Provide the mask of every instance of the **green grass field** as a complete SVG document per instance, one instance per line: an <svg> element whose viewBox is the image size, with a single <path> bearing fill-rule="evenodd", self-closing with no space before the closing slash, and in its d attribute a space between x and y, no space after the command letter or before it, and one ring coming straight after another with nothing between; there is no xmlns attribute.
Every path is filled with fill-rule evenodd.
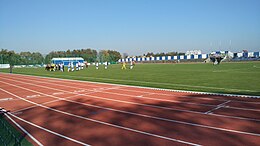
<svg viewBox="0 0 260 146"><path fill-rule="evenodd" d="M108 70L104 70L104 66L101 65L99 70L96 70L94 66L90 66L88 69L72 72L50 72L46 71L42 68L18 68L13 70L13 73L22 74L41 76L70 79L91 81L111 83L131 85L153 87L170 89L185 90L209 92L254 95L260 95L260 62L240 62L234 63L222 63L219 65L214 66L211 64L198 63L182 64L137 64L133 70L128 69L126 70L121 70L121 65L110 65ZM2 72L8 72L8 69L2 70Z"/></svg>

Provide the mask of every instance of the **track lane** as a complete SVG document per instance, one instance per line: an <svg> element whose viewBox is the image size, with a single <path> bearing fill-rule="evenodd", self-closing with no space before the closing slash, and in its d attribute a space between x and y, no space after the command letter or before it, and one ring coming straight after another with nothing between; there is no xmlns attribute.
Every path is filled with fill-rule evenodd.
<svg viewBox="0 0 260 146"><path fill-rule="evenodd" d="M42 90L40 91L44 92L46 91ZM149 121L148 123L150 123Z"/></svg>
<svg viewBox="0 0 260 146"><path fill-rule="evenodd" d="M102 99L108 100L112 101L110 100L114 101L112 98L111 100L109 96L109 98L105 98L94 96L90 96L92 97ZM57 85L56 87L50 88L48 89L55 90L53 89L57 90L62 91L64 90L54 89L57 88ZM163 109L170 109L175 110L172 108L167 108L169 107L164 108L164 106L161 106L158 108L162 109L160 107L163 107ZM234 115L230 115L230 118L236 118L236 116ZM232 113L232 114L240 112L238 111L243 109L238 109L240 110L235 110L237 111ZM50 84L48 85L43 85L47 87L48 86L54 86ZM205 109L204 108L205 112L209 110L210 109ZM238 117L238 119L243 119L243 117ZM189 112L189 110L187 111L188 110L184 110L185 113L186 111ZM246 111L249 112L255 112L253 111ZM225 117L226 114L225 113L223 117ZM211 115L215 115L217 114L213 114ZM125 100L120 101L122 102ZM170 104L165 103L168 105ZM115 97L117 96L112 96ZM141 104L144 105L146 104ZM185 107L188 108L190 107ZM195 113L197 112L192 112ZM40 83L36 83L38 84ZM37 85L39 86L41 85ZM118 99L117 101L119 101ZM152 104L151 106L153 106ZM225 108L224 106L223 108ZM218 116L220 116L219 114Z"/></svg>
<svg viewBox="0 0 260 146"><path fill-rule="evenodd" d="M218 95L202 94L197 94L186 91L176 90L176 92L172 91L157 89L159 90L152 89L148 87L129 86L125 85L113 84L96 82L86 81L75 80L58 78L50 77L34 76L30 75L12 74L10 75L14 76L18 76L19 77L31 79L34 78L38 80L45 81L49 79L52 79L48 81L54 83L60 83L64 84L75 85L79 86L83 85L87 88L94 88L104 86L119 86L124 87L119 90L128 91L133 91L139 93L137 92L144 94L144 93L148 93L148 94L152 92L152 93L160 95L163 95L163 97L171 96L176 96L184 98L198 98L206 100L215 100L224 101L231 100L235 102L251 102L253 103L258 102L258 104L260 104L259 99L253 98L238 97L232 96L222 96ZM138 90L135 89L138 88Z"/></svg>
<svg viewBox="0 0 260 146"><path fill-rule="evenodd" d="M136 97L140 97L146 99L161 101L170 102L176 103L175 107L177 107L176 105L180 104L180 109L183 109L183 107L189 107L187 106L182 106L186 104L193 105L198 105L210 107L210 106L214 106L218 105L218 104L223 102L223 100L222 100L216 101L218 100L212 101L211 99L212 104L195 103L198 101L192 101L194 100L189 101L185 101L173 100L167 100L159 99L158 96L155 98L148 97L141 95L142 96L138 96L138 94L134 95L129 95L132 91L127 92L127 94L124 93L126 92L120 93L116 93L119 89L119 91L123 89L121 88L117 89L116 89L109 91L110 90L101 92L103 93L112 94L125 96ZM250 109L244 108L234 107L230 106L223 107L225 108L231 108L241 110L257 110L259 109L249 108ZM55 83L57 84L54 85L59 86L63 86L63 88L68 88L68 87L76 89L82 89L86 90L85 88L79 87L68 86ZM47 84L49 85L45 85L48 86L51 84L45 83L47 82L35 81L39 84ZM101 88L95 88L93 89L90 90L101 89L103 88ZM155 94L153 93L148 93L153 95ZM190 109L192 109L192 106L190 106ZM230 101L235 102L237 101L234 101L230 100ZM197 106L197 110L199 107L200 106ZM239 104L242 104L240 101ZM179 99L183 99L185 98L181 98ZM137 90L134 91L137 92ZM200 99L199 102L201 102ZM208 101L206 101L206 102L210 102ZM94 86L97 87L99 86ZM205 103L205 99L204 101ZM248 102L247 104L249 104Z"/></svg>
<svg viewBox="0 0 260 146"><path fill-rule="evenodd" d="M124 116L121 122L121 120L120 120L123 117L119 117L120 119L117 119L113 122L113 124L115 123L121 127L121 126L125 127L127 125L125 125L126 123L129 127L129 124L138 129L137 124L141 122L145 124L141 125L144 126L149 129L145 129L149 131L152 126L151 125L147 127L147 124L152 123L156 126L161 127L168 127L165 129L161 129L164 130L168 130L163 132L163 135L174 136L174 131L178 131L176 138L178 135L178 138L182 137L181 132L185 131L184 134L183 138L188 138L189 140L193 139L194 141L196 140L199 142L207 143L209 145L217 145L222 143L218 140L217 140L212 139L204 141L202 138L198 138L202 135L198 135L193 133L187 132L187 131L191 130L196 133L200 132L206 134L211 133L211 135L215 135L214 137L218 135L223 135L223 138L227 141L224 143L229 144L233 144L237 142L233 140L241 136L240 134L232 134L225 132L214 132L211 130L202 129L197 127L198 128L192 128L179 124L169 125L164 122L155 121L146 123L148 121L143 119L133 117L134 122L133 120L131 123L131 119L127 119L125 124L122 122L125 118L124 117L127 115L123 114L120 116ZM248 141L241 141L241 140L250 139L250 142L256 142L260 139L254 136L244 135L240 138L240 144L241 143L248 143ZM90 119L88 118L84 118L84 116L82 116L76 111L80 111L74 109L70 110L66 109L65 111L76 112L76 116L75 117L82 119ZM63 114L67 112L60 111L59 109L53 108L56 106L51 106L51 108L47 108L52 111L56 111L52 114L57 114L58 110L59 111ZM69 103L69 107L77 108L81 108L80 107L79 105L74 105L74 106ZM44 107L42 106L35 110L31 111L34 113L42 110L38 109ZM44 113L48 113L48 117L56 117L54 115L50 116L50 112L42 111ZM71 119L69 120L73 120L72 124L73 123L82 123L79 121L74 121L74 119L69 118ZM58 108L62 108L66 107L66 106L58 104ZM156 127L155 129L151 129L153 133L156 128L156 133L158 130ZM69 116L75 115L73 113L69 113ZM102 115L99 115L103 118L107 119L107 118ZM41 119L43 120L38 120L42 122L43 123L47 123L43 121L45 120ZM26 114L25 112L24 115L31 115L30 113ZM41 115L41 113L36 113L37 115ZM110 119L111 119L111 115L110 115L108 119ZM56 127L62 123L58 123ZM207 135L203 135L204 138ZM118 117L118 113L116 117L118 118ZM32 118L31 116L28 120ZM163 131L158 131L161 133ZM228 138L226 137L230 138L232 139L226 139ZM53 123L51 122L47 121L49 122L48 123Z"/></svg>
<svg viewBox="0 0 260 146"><path fill-rule="evenodd" d="M116 89L123 91L132 92L144 94L147 96L156 96L157 100L159 95L162 99L170 100L169 99L169 97L174 98L173 101L185 102L189 102L191 100L197 100L203 104L204 103L208 103L209 99L214 106L213 102L217 102L214 104L217 104L224 101L231 100L233 104L234 103L237 103L235 107L234 108L238 107L238 108L242 106L244 102L252 105L256 105L260 104L259 99L250 98L226 96L205 95L201 94L195 94L180 92L165 91L157 90L146 88L142 88L127 86L121 85L122 88ZM18 76L23 76L23 78L37 78L37 80L40 80L46 82L46 79L52 79L47 82L54 83L59 86L68 85L74 87L71 85L75 85L80 88L93 89L98 88L102 88L102 86L121 86L119 85L115 85L103 83L97 83L82 81L72 80L53 78L37 77L33 76L15 75ZM227 107L232 109L232 106ZM259 107L257 106L249 106L252 107ZM221 97L223 99L218 99ZM131 88L132 90L128 89ZM138 90L135 89L138 88ZM141 94L136 94L139 95Z"/></svg>
<svg viewBox="0 0 260 146"><path fill-rule="evenodd" d="M84 132L83 127L94 127L94 132L97 132L97 127L101 129L101 131L96 135L103 136L104 136L104 132L110 132L108 131L114 132L118 134L120 134L116 136L126 135L131 137L135 137L137 139L139 138L146 139L145 137L151 138L155 138L157 142L155 142L152 140L149 142L154 142L150 144L153 145L158 145L158 141L160 142L174 145L178 144L198 145L196 144L185 141L180 140L155 134L142 131L118 125L112 123L108 123L89 118L63 111L55 109L54 107L50 107L35 103L30 101L26 99L24 99L4 89L2 91L6 92L8 93L32 104L38 105L37 109L35 110L30 109L25 111L20 115L18 115L24 119L23 115L28 116L29 116L29 118L24 120L30 121L34 119L33 123L40 125L57 133L62 133L66 136L71 138L78 139L83 134L78 131L85 133L85 131L89 131L90 130L86 128ZM75 123L77 123L82 126L78 130L74 130L73 128L75 127ZM62 123L67 121L72 121L71 124L71 128L67 128L67 124ZM69 133L65 130L64 132L64 127L68 131L73 131L74 133L70 135L66 135ZM49 127L50 123L55 123L54 128ZM145 141L141 142L138 142L136 145L142 144L143 142L148 143ZM83 141L87 139L88 138L85 138L80 141ZM87 133L91 135L95 133ZM30 111L29 114L25 112ZM61 123L57 122L59 119ZM133 134L138 134L135 136L131 134ZM85 124L92 124L90 125L84 125ZM124 140L123 142L127 145ZM53 120L52 122L53 118L54 116L54 122ZM111 136L111 133L108 134ZM125 134L121 133L124 132Z"/></svg>

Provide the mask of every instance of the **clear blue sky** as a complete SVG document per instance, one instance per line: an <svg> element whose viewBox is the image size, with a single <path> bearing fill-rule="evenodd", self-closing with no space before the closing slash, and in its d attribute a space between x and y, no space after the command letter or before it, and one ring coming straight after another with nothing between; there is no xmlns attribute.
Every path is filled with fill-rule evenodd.
<svg viewBox="0 0 260 146"><path fill-rule="evenodd" d="M245 48L251 51L260 51L260 0L0 0L0 48L11 50L18 52L25 51L38 51L45 54L55 50L79 49L83 48L102 49L111 49L116 50L122 53L126 52L130 55L138 55L148 52L168 52L172 51L185 52L188 50L199 49L206 53L218 50L230 50L234 52L240 51Z"/></svg>

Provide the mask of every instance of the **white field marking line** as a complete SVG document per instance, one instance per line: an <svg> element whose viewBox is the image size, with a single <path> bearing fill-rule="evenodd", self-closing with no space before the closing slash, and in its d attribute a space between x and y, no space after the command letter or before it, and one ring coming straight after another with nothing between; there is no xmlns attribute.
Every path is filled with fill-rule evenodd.
<svg viewBox="0 0 260 146"><path fill-rule="evenodd" d="M225 106L225 104L230 102L230 100L227 101L218 105L217 106L217 107L206 112L204 113L207 114L212 113L212 112Z"/></svg>
<svg viewBox="0 0 260 146"><path fill-rule="evenodd" d="M13 98L2 98L1 97L0 102L11 100L13 100Z"/></svg>
<svg viewBox="0 0 260 146"><path fill-rule="evenodd" d="M260 112L260 109L255 109L249 108L251 109L247 108L242 108L230 106L225 105L227 106L224 106L224 108L233 109L244 110L249 111L253 111Z"/></svg>
<svg viewBox="0 0 260 146"><path fill-rule="evenodd" d="M17 110L12 112L13 113L21 112L25 110L27 110L38 106L35 105L33 106L32 106L20 109ZM59 101L63 101L60 99L56 99L58 100L54 100L42 103L40 104L45 105L51 103L53 103ZM79 96L83 96L79 94L76 94L76 95L65 97L61 97L64 99L68 99L73 98ZM93 92L86 93L84 94L89 94L94 93L99 91L97 91ZM106 88L108 89L103 89L106 90L110 90L110 88ZM56 94L51 94L54 95Z"/></svg>
<svg viewBox="0 0 260 146"><path fill-rule="evenodd" d="M74 84L78 84L77 81L78 80L68 80L60 78L50 78L53 79L48 81L48 82L57 83L57 81L63 83L65 82L63 81L69 81L65 83ZM92 83L90 84L84 84L81 82L84 86L93 87L97 88L101 86L93 85L95 84L97 83L87 82L83 82L86 83ZM49 77L32 76L28 75L24 75L25 76L28 78L34 78L32 77L40 79L45 79ZM20 74L19 74L15 74L14 76L24 76ZM74 83L69 83L69 82L73 82Z"/></svg>
<svg viewBox="0 0 260 146"><path fill-rule="evenodd" d="M229 118L237 118L233 116L232 116ZM256 120L257 119L252 119L252 120ZM246 110L245 107L244 110ZM120 90L120 89L119 88L119 90ZM231 107L230 106L230 108L231 108ZM180 110L179 109L179 111L180 111ZM225 115L225 117L226 117L226 116ZM251 120L250 118L249 119Z"/></svg>
<svg viewBox="0 0 260 146"><path fill-rule="evenodd" d="M225 94L221 93L205 92L192 91L186 90L176 90L170 89L156 88L140 86L127 85L117 84L109 83L105 83L90 81L75 80L71 79L67 79L52 77L47 77L31 75L19 74L15 74L1 73L0 71L0 75L1 74L16 76L26 76L34 78L44 78L56 80L67 81L78 82L85 83L89 83L105 85L110 85L126 87L132 87L136 88L147 89L163 91L175 92L186 93L210 95L221 96L226 96L231 97L229 96L235 97L252 98L260 98L260 96L243 95L237 94Z"/></svg>
<svg viewBox="0 0 260 146"><path fill-rule="evenodd" d="M50 79L53 79L53 81L51 80L48 81L50 82L57 83L57 81L61 82L65 80L72 82L69 84L79 84L76 82L81 82L83 86L98 87L100 86L96 86L92 84L91 85L87 84L83 84L85 83L89 83L102 84L109 84L107 83L101 83L86 81L71 80L67 79L53 78ZM132 90L120 88L121 89L117 89L119 90L135 92L140 93L155 94L167 96L170 96L179 97L173 94L157 93L154 92L154 93L143 91ZM211 98L199 97L195 97L198 98L205 100L210 100L223 101L227 101L224 99ZM260 101L259 103L247 101L232 100L232 102L246 103L259 104L260 104ZM51 77L41 77L37 76L25 75L25 76L37 78L37 77L41 79L44 78L49 78ZM192 97L184 96L181 98L194 98ZM130 86L124 85L122 86L129 87L133 87L133 86ZM117 84L111 84L113 85L120 86ZM156 90L158 88L154 89L152 87L152 89L152 90ZM172 90L169 92L177 92ZM151 89L151 88L148 87L147 88L147 89ZM19 75L22 76L24 75ZM136 86L134 86L135 87L136 89ZM197 93L200 94L202 93ZM143 96L138 96L141 97ZM19 76L18 74L17 76ZM109 85L111 85L110 83ZM143 87L145 88L147 87Z"/></svg>
<svg viewBox="0 0 260 146"><path fill-rule="evenodd" d="M0 102L12 101L16 101L21 99L8 98L3 98L5 99L0 99Z"/></svg>
<svg viewBox="0 0 260 146"><path fill-rule="evenodd" d="M209 98L207 97L195 97L197 98L186 96L182 96L180 97L173 94L157 93L152 93L154 94L166 96L173 97L186 98L199 99L206 100L215 101L213 100L218 101L228 101L225 99ZM143 91L132 90L126 89L121 88L117 90L128 91L140 93L148 93L148 94L151 92ZM233 102L245 103L260 104L260 102L256 102L244 101L234 100L230 100Z"/></svg>
<svg viewBox="0 0 260 146"><path fill-rule="evenodd" d="M225 99L209 98L207 97L195 97L197 98L185 96L179 97L175 95L171 94L165 94L161 93L163 94L159 93L154 93L152 94L167 96L171 97L184 98L189 98L203 100L218 101L228 101ZM231 100L233 102L245 103L256 104L260 104L260 102L255 102L245 101ZM143 93L150 93L145 91L130 90L121 88L117 90L127 91ZM201 105L215 106L217 105L203 104ZM162 100L166 100L168 99L164 99Z"/></svg>
<svg viewBox="0 0 260 146"><path fill-rule="evenodd" d="M238 73L259 73L257 72L252 71L248 70L252 68L251 67L245 69L233 69L219 70L213 70L213 72L227 72L234 71L235 70L237 74ZM254 66L253 65L253 67L254 67Z"/></svg>
<svg viewBox="0 0 260 146"><path fill-rule="evenodd" d="M118 102L130 104L142 106L152 107L154 108L163 109L177 111L188 112L193 113L204 114L201 112L186 110L171 108L160 106L145 104L140 103L132 102L121 100L112 99L108 98L105 98L97 96L82 94L80 94L80 95L88 97L92 97L93 98L105 100ZM28 83L24 82L24 84L28 84L40 87L54 90L61 91L69 93L71 93L73 92L71 92L59 89L56 89L45 86L37 85L38 84ZM19 81L10 79L8 79L16 82L21 82L23 81ZM37 93L39 93L33 90L31 91ZM3 82L4 83L8 84L9 83ZM16 86L11 84L10 84L12 86ZM79 94L77 93L73 93L74 94ZM24 87L19 87L22 88ZM49 96L51 95L46 95ZM1 80L0 82L2 82Z"/></svg>
<svg viewBox="0 0 260 146"><path fill-rule="evenodd" d="M232 102L241 103L254 104L260 104L260 102L258 102L246 101L232 100L231 99ZM224 100L223 99L223 101L224 101Z"/></svg>
<svg viewBox="0 0 260 146"><path fill-rule="evenodd" d="M27 98L33 98L41 96L42 95L36 94L35 95L31 95L25 97Z"/></svg>
<svg viewBox="0 0 260 146"><path fill-rule="evenodd" d="M260 120L256 119L247 118L232 116L223 115L215 114L211 114L211 116L215 116L227 118L236 119L245 120L259 122ZM169 108L171 109L167 108L166 108L155 106L150 105L150 107L156 108L160 108L168 110L180 111L192 113L205 115L204 113L200 112L185 110L177 109ZM113 101L125 103L138 105L143 106L148 106L149 108L149 105L140 104L136 103L126 102L115 100L111 100ZM94 98L98 98L100 99L100 97L91 96ZM110 99L102 98L101 99L108 100Z"/></svg>
<svg viewBox="0 0 260 146"><path fill-rule="evenodd" d="M19 128L25 133L27 134L25 135L28 135L34 142L40 146L43 146L43 144L41 143L35 138L27 131L21 126L11 118L8 114L4 113L4 115L11 121ZM7 111L3 109L4 112L5 112Z"/></svg>
<svg viewBox="0 0 260 146"><path fill-rule="evenodd" d="M233 89L222 88L216 87L201 86L197 86L187 85L181 84L165 83L151 82L143 81L127 80L117 79L101 78L90 77L80 76L80 78L88 78L92 79L105 80L117 81L130 82L141 83L152 84L167 85L171 85L185 87L192 87L196 88L209 89L219 89L229 91L241 91L254 92L258 92L253 90L249 90ZM61 77L65 76L73 78L79 78L79 76L62 75L58 75L52 76L54 75L47 75L52 77L63 76ZM39 75L41 74L37 74L33 73L35 75Z"/></svg>
<svg viewBox="0 0 260 146"><path fill-rule="evenodd" d="M137 96L134 97L141 97L141 98L148 95L154 95L156 93L147 93ZM127 91L129 91L128 89ZM111 94L113 94L112 92ZM120 94L119 92L118 94ZM122 88L121 87L121 89L122 89ZM142 93L143 93L143 92L142 91Z"/></svg>
<svg viewBox="0 0 260 146"><path fill-rule="evenodd" d="M156 93L154 91L153 93L144 91L130 90L128 89L118 88L118 90L128 91L140 93L146 93L148 95L155 95L153 94L160 95L175 97L179 97L173 94ZM138 96L134 96L136 97L140 97L149 99L154 100L166 101L171 102L177 102L177 101L170 100L164 99L159 99L155 98L143 97L146 95L142 95ZM218 101L228 101L223 99L210 98L200 97L196 97L197 100L198 98L203 100ZM181 101L177 103L182 103L193 104L205 106L215 106L217 105L205 104L201 104L189 102L183 102ZM234 100L230 100L233 102L245 103L260 104L260 102L258 103L254 102L242 101ZM49 81L52 82L57 85L61 86L65 86L68 87L67 85L63 85L57 84L57 81ZM235 107L233 108L235 109L248 110L246 109L248 108L239 108ZM182 97L181 98L185 97L183 98L193 98L191 97L184 96ZM111 93L111 91L110 94L121 94L119 93ZM229 106L230 107L225 107L228 108L232 108L234 107ZM87 85L81 84L84 86L90 86L88 85ZM125 96L132 96L130 95L126 95L125 93ZM78 84L73 82L73 83L70 84ZM255 110L253 109L248 109L249 110ZM97 86L92 86L94 87L99 87ZM41 83L45 83L47 82L43 82ZM105 93L109 93L109 92L105 92ZM46 83L49 84L49 83L50 82ZM40 80L39 82L41 82ZM61 82L60 80L59 82ZM76 88L75 86L74 88ZM132 97L134 97L133 95ZM90 85L91 86L93 85Z"/></svg>
<svg viewBox="0 0 260 146"><path fill-rule="evenodd" d="M147 99L159 101L164 101L174 103L181 103L185 104L198 105L205 106L216 107L216 105L206 104L197 103L189 102L178 101L163 99L155 98L147 97L144 95L142 95L138 96L125 94L119 93L108 92L104 91L103 93L118 95L132 97L136 97L144 99Z"/></svg>
<svg viewBox="0 0 260 146"><path fill-rule="evenodd" d="M25 110L31 109L35 107L39 107L35 105L34 105L32 106L31 106L24 108L13 111L11 113L15 114L16 113L21 112ZM62 101L59 99L55 99L57 100L54 100L42 103L40 104L45 105L51 103L57 102L58 101ZM69 98L72 98L77 96L81 96L79 95L72 95L74 96L70 96L63 99Z"/></svg>
<svg viewBox="0 0 260 146"><path fill-rule="evenodd" d="M1 101L0 99L0 102L13 101L19 101L21 99L15 99L17 98L13 99L15 98L11 98L7 100L3 100Z"/></svg>
<svg viewBox="0 0 260 146"><path fill-rule="evenodd" d="M260 68L260 67L258 67L255 65L252 67L256 68Z"/></svg>
<svg viewBox="0 0 260 146"><path fill-rule="evenodd" d="M40 107L59 113L70 116L85 120L86 120L97 123L113 127L117 128L134 132L142 134L159 138L172 141L186 144L191 145L199 146L201 145L189 142L176 139L163 136L142 131L126 127L121 126L114 124L109 123L97 120L85 117L70 113L62 111L46 106L36 103L20 97L19 96L5 90L1 88L0 89L1 90L9 94L28 102L32 104L34 104ZM74 143L76 141L75 139ZM13 116L15 116L14 114ZM37 126L36 124L35 126ZM46 130L48 130L47 128ZM50 132L49 130L48 132Z"/></svg>
<svg viewBox="0 0 260 146"><path fill-rule="evenodd" d="M110 92L102 91L104 93L119 95L133 97L139 97L147 99L161 101L165 101L175 103L182 103L187 104L198 105L207 106L216 107L216 105L207 104L203 104L190 102L177 101L164 99L160 99L148 97L145 96L146 94L141 95L137 96L133 95L123 94L114 92ZM77 88L77 87L74 87L65 85L55 84L54 82L55 85L60 86L73 88ZM156 93L151 93L147 92L146 91L147 95L149 95L158 94ZM35 81L36 82L50 84L47 82ZM121 90L128 91L130 90L125 90L121 88L118 88L118 90ZM78 88L79 89L84 89L82 88Z"/></svg>
<svg viewBox="0 0 260 146"><path fill-rule="evenodd" d="M10 115L18 119L19 120L24 122L30 125L38 128L47 132L55 135L61 137L70 141L72 141L78 144L80 144L86 146L90 146L90 145L79 141L66 136L50 130L35 124L19 117L13 114L9 113Z"/></svg>
<svg viewBox="0 0 260 146"><path fill-rule="evenodd" d="M0 88L6 87L8 85L1 85ZM23 85L21 84L16 84L19 85ZM0 72L0 74L1 74L1 73Z"/></svg>
<svg viewBox="0 0 260 146"><path fill-rule="evenodd" d="M109 87L111 88L106 87L94 86L90 85L91 87L95 87L97 88L89 89L81 88L70 86L63 85L59 84L55 84L55 85L60 86L73 88L77 89L81 89L73 92L80 92L84 90L85 91L95 91L92 93L104 91L106 90L117 89L123 88L120 86L116 87L118 88L114 87ZM54 83L57 81L48 81L47 83L42 81L33 81L35 82L47 84L51 84L48 82L54 82ZM60 92L56 93L52 93L54 94L52 95L62 93L64 92ZM83 85L86 86L90 86L88 85ZM74 83L72 84L76 84L78 83ZM97 91L100 90L102 91ZM152 94L154 93L149 93ZM21 85L23 85L22 83ZM52 83L51 85L53 85Z"/></svg>
<svg viewBox="0 0 260 146"><path fill-rule="evenodd" d="M19 74L15 74L1 73L0 71L0 75L1 74L16 76L25 76L37 78L44 78L56 80L67 81L77 82L90 83L106 85L110 85L126 87L132 87L144 89L149 89L153 90L166 91L175 92L186 93L199 94L210 95L223 96L227 96L248 98L260 98L260 96L243 95L237 94L226 94L222 93L204 92L193 91L185 90L176 90L170 89L156 88L140 86L128 85L117 84L109 83L105 83L90 81L75 80L71 79L66 79L54 77L47 77L31 75Z"/></svg>
<svg viewBox="0 0 260 146"><path fill-rule="evenodd" d="M179 102L171 100L163 99L152 98L148 97L143 97L146 95L137 96L125 94L116 93L112 92L108 92L104 91L102 92L105 93L119 95L133 97L141 97L145 99L155 100L160 101L165 101L175 103L179 103L190 104L195 105L208 106L215 107L218 105L204 104L189 102L183 102L181 101ZM260 111L260 110L255 109L243 108L228 106L223 107L226 108L237 109L241 110L254 111ZM83 88L79 88L65 85L55 84L54 82L55 85L60 86L73 88L80 89L85 89ZM39 81L33 81L36 82L47 84L50 84L45 82ZM151 94L155 94L157 93L153 93L145 92L149 95ZM125 89L122 89L118 88L118 90L123 90ZM227 100L223 100L221 101L225 101ZM129 91L127 90L125 90L125 91ZM51 85L53 85L52 83ZM232 99L231 101L233 101Z"/></svg>
<svg viewBox="0 0 260 146"><path fill-rule="evenodd" d="M83 96L95 98L100 99L112 101L124 103L131 104L135 105L144 106L155 108L169 110L185 112L196 114L206 115L210 115L208 114L206 114L202 112L193 111L189 110L185 110L170 108L159 106L145 104L132 102L125 101L112 99L99 97L97 96L88 95L80 94ZM228 117L228 118L237 119L241 119L241 117L231 116L222 115L224 116L218 115L211 115L214 116L223 117L227 118ZM260 120L256 119L248 118L243 118L243 120L248 119L246 120L253 121L259 122ZM29 84L45 88L53 89L54 88L50 88L45 86L40 86L35 84L27 83L23 83L25 84ZM64 91L68 93L71 93L64 90L54 89L60 91ZM20 82L22 81L18 81L14 80L12 81ZM72 100L71 102L73 102Z"/></svg>
<svg viewBox="0 0 260 146"><path fill-rule="evenodd" d="M83 94L75 93L59 89L50 88L48 87L35 84L31 83L25 83L24 81L24 84L28 84L40 87L54 90L61 91L74 94L78 94L83 96L95 98L100 99L106 100L119 102L124 103L137 105L150 107L162 109L171 110L178 111L187 112L194 113L198 113L200 114L201 112L186 110L177 109L171 108L160 106L146 104L131 102L121 100L117 100L108 98L105 98L97 96ZM16 87L20 88L24 88L23 89L31 91L36 93L43 94L45 95L44 93L41 93L34 90L31 90L27 88L21 87L19 87L17 86ZM46 96L48 96L52 97L53 96L49 95L46 94ZM12 80L16 82L20 82L22 81L18 81ZM9 84L12 86L14 86L16 85ZM2 82L1 80L0 82ZM5 83L4 81L3 83ZM8 84L7 82L6 84Z"/></svg>
<svg viewBox="0 0 260 146"><path fill-rule="evenodd" d="M243 117L235 117L226 115L222 115L213 113L208 113L208 115L216 116L221 117L232 118L241 120L245 120L257 122L260 122L260 120L256 119L252 119Z"/></svg>
<svg viewBox="0 0 260 146"><path fill-rule="evenodd" d="M175 103L182 103L187 104L198 105L205 106L216 107L216 105L207 104L203 104L190 102L177 101L164 99L159 99L155 98L145 97L145 95L138 96L125 94L117 93L113 92L99 91L100 92L111 94L118 95L133 97L140 97L146 99L161 101L165 101ZM79 89L83 89L85 88L81 88L70 86L58 84L56 84L55 83L53 84L40 81L35 81L34 79L34 82L48 84L53 85L55 84L55 85L59 86L72 88ZM156 94L154 93L146 93L149 95ZM117 89L120 90L120 88ZM94 90L92 91L97 91L95 90Z"/></svg>
<svg viewBox="0 0 260 146"><path fill-rule="evenodd" d="M172 96L176 97L178 96L175 96L172 94L173 95L169 94L163 94L155 93L145 92L145 91L143 92L134 90L130 90L124 89L123 90L122 88L118 90L128 91L140 93L147 93L148 95L151 94L155 94L168 96ZM50 82L54 83L59 86L64 86L69 87L65 85L56 84L57 82L55 79L57 78L53 78L53 81L49 80L48 84ZM81 85L86 86L95 87L99 87L99 86L84 84L84 83ZM150 98L153 100L161 100L159 99L154 99ZM74 83L69 83L72 84L78 84L75 82L76 83L72 82ZM197 104L195 103L187 103L190 104ZM45 82L41 82L46 84L48 83ZM59 80L57 81L61 82L63 81ZM144 97L142 96L136 96L139 97ZM76 81L74 80L69 80L72 81ZM42 81L38 81L36 82L40 82ZM184 102L182 103L186 103L188 102ZM31 75L30 77L32 78ZM75 86L74 88L76 88ZM112 92L111 94L113 94ZM147 96L146 98L148 98ZM165 99L164 101L166 101ZM170 100L169 102L171 102ZM210 104L209 106L211 106ZM213 104L212 106L214 106Z"/></svg>
<svg viewBox="0 0 260 146"><path fill-rule="evenodd" d="M75 103L83 105L95 107L108 110L115 111L123 113L127 113L128 114L140 116L148 118L155 119L163 121L167 121L169 122L176 123L198 127L206 128L211 129L223 131L236 133L243 134L251 135L256 136L260 136L260 134L247 132L234 130L230 129L228 129L216 127L204 125L193 123L181 121L169 119L158 117L152 116L141 114L136 113L132 112L124 111L111 108L104 107L88 104L78 102L64 99L62 99L66 101ZM48 96L55 98L58 98L52 95L49 95L39 92L26 88L21 87L17 86L19 88L21 88L30 91L34 92ZM17 85L13 85L11 86L15 86Z"/></svg>
<svg viewBox="0 0 260 146"><path fill-rule="evenodd" d="M207 106L216 107L216 109L221 108L216 105L205 104L201 104L189 102L178 102L181 103L190 104L194 105L198 105ZM239 110L252 111L260 111L255 109L242 108L238 108L229 106L225 106L224 108L239 109ZM117 93L107 92L103 90L102 92L105 93L113 94L118 95L133 97L137 97L136 96L124 94ZM172 102L174 103L175 101L168 100L164 99L160 99L145 97L141 97L144 98L154 100L163 101ZM64 85L55 84L56 85L66 87L79 89L83 89L85 88L80 88ZM34 82L41 83L43 83L48 84L48 83L43 82L39 81L35 81L34 79ZM88 90L90 91L95 91L100 92L98 91L94 89L95 90ZM114 89L120 90L122 89L118 88L120 87ZM149 94L153 94L155 93L151 93ZM207 114L209 113L205 113L203 114ZM50 85L54 85L52 84L50 84ZM110 90L109 87L108 90ZM55 90L54 88L53 90ZM59 91L61 91L60 89ZM94 93L96 92L92 92ZM74 94L73 92L72 94ZM90 94L89 96L91 96ZM231 99L230 101L232 101ZM186 111L185 109L184 111Z"/></svg>
<svg viewBox="0 0 260 146"><path fill-rule="evenodd" d="M166 85L172 85L176 86L189 87L199 88L206 89L219 89L229 91L241 91L254 92L258 92L254 90L237 89L230 89L217 87L201 86L188 85L182 84L165 83L152 82L144 81L142 81L128 80L116 79L100 78L89 77L81 76L79 76L83 78L87 78L106 80L119 81L130 82L145 83L153 84ZM80 78L77 76L71 76L67 75L63 75L61 76L66 76L76 78ZM59 74L58 76L60 76Z"/></svg>

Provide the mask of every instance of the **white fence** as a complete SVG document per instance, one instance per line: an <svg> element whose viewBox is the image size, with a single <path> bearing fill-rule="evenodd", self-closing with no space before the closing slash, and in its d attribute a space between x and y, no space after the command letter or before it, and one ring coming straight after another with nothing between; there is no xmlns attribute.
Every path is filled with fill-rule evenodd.
<svg viewBox="0 0 260 146"><path fill-rule="evenodd" d="M10 64L0 64L0 69L6 68L10 68Z"/></svg>

